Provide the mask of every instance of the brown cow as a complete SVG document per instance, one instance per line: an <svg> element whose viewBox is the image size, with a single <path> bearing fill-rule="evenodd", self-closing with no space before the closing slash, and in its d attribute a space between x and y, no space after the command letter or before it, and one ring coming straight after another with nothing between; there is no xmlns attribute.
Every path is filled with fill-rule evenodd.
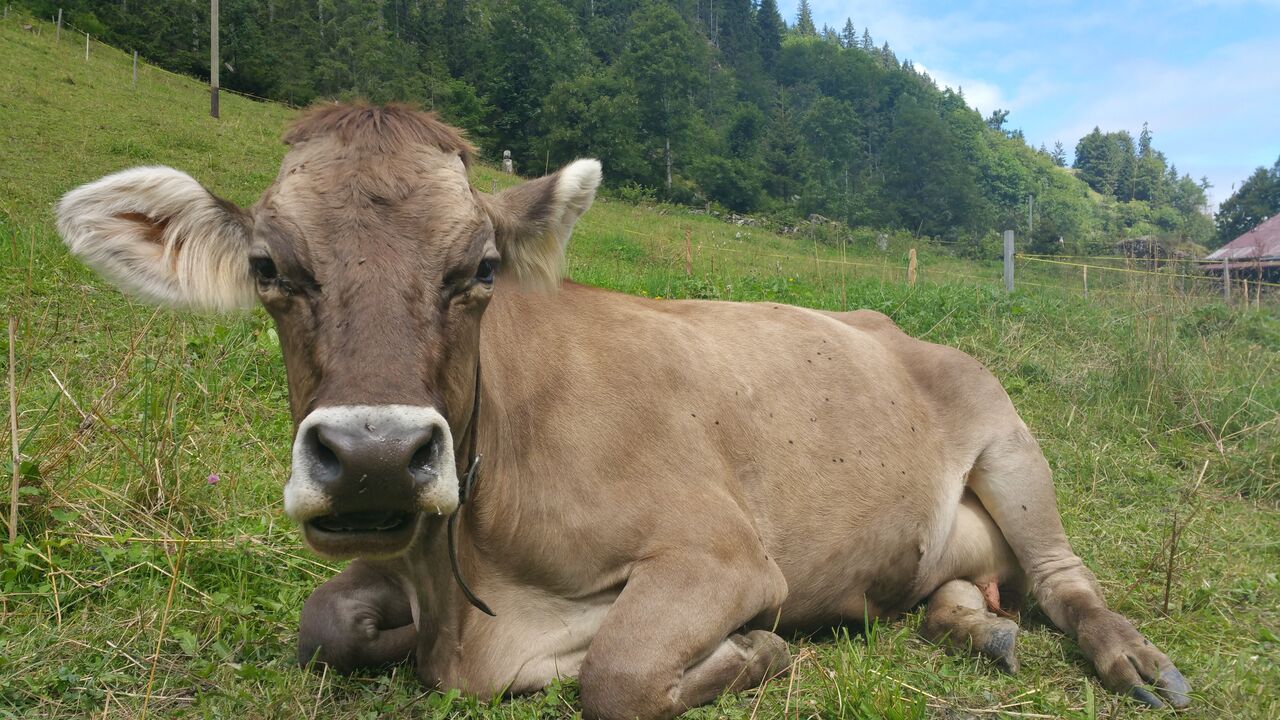
<svg viewBox="0 0 1280 720"><path fill-rule="evenodd" d="M261 302L276 321L286 363L296 436L284 507L317 553L354 561L312 595L301 612L300 656L344 671L414 657L425 684L482 695L535 692L557 677L578 677L586 716L667 718L725 693L755 686L788 664L788 645L772 630L889 617L927 601L925 633L982 652L1013 672L1015 623L990 611L1001 587L1010 598L1027 586L1051 619L1077 641L1108 687L1153 705L1187 705L1190 688L1165 655L1105 605L1098 584L1064 537L1047 463L997 380L962 352L910 339L876 312L824 313L784 305L653 301L559 282L566 242L600 181L599 162L579 159L557 173L492 196L475 191L466 179L471 150L457 132L426 114L401 107L331 105L306 113L285 136L290 148L275 182L249 211L217 198L180 171L151 167L120 172L70 192L57 207L59 227L73 253L133 294L170 305L221 310ZM458 483L482 455L475 491L460 508ZM455 567L496 618L473 606L451 568Z"/></svg>

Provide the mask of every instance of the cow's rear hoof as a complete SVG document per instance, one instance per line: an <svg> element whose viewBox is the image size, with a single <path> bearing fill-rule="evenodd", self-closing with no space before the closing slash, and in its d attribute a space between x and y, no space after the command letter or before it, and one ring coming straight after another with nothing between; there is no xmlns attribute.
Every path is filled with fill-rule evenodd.
<svg viewBox="0 0 1280 720"><path fill-rule="evenodd" d="M990 659L1003 671L1009 674L1016 674L1021 667L1016 655L1016 640L1018 632L1018 626L1011 621L1003 620L1008 624L995 629L990 632L986 641L979 649L982 654Z"/></svg>

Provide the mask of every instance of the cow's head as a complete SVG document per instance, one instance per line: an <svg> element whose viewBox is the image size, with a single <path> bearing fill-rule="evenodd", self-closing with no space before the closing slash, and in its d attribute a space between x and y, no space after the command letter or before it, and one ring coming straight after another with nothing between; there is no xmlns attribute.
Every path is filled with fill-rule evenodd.
<svg viewBox="0 0 1280 720"><path fill-rule="evenodd" d="M400 106L329 105L308 112L284 136L290 147L274 184L247 211L213 195L188 175L166 167L141 167L114 174L69 192L57 206L58 228L73 253L130 294L162 304L202 310L224 310L262 304L276 322L286 364L295 434L292 473L285 487L285 513L303 525L308 544L332 557L394 554L409 546L424 514L453 512L459 504L454 433L470 421L481 316L496 287L513 282L552 287L559 281L566 242L577 219L590 206L601 175L597 160L578 160L557 173L491 196L473 190L466 173L472 150L459 133L428 114Z"/></svg>

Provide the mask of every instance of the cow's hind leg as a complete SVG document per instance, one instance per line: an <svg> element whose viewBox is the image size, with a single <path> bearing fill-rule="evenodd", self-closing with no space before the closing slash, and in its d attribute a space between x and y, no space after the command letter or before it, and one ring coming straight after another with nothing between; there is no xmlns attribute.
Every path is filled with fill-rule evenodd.
<svg viewBox="0 0 1280 720"><path fill-rule="evenodd" d="M1062 527L1048 465L1031 435L1023 426L997 441L983 451L970 475L969 486L997 524L1015 555L1041 607L1058 627L1077 640L1081 650L1094 665L1105 687L1115 692L1125 693L1149 705L1183 707L1189 704L1190 686L1164 653L1142 636L1126 618L1108 609L1094 575L1071 550Z"/></svg>
<svg viewBox="0 0 1280 720"><path fill-rule="evenodd" d="M306 601L301 612L298 652L298 659L301 666L327 667L344 674L358 669L381 667L406 660L415 649L418 636L408 599L402 586L394 579L366 561L357 559L340 573L316 589Z"/></svg>
<svg viewBox="0 0 1280 720"><path fill-rule="evenodd" d="M971 650L989 658L1007 672L1016 673L1019 667L1015 646L1018 630L1017 624L1011 619L999 617L988 609L983 593L975 584L967 580L953 580L945 583L931 594L921 629L922 635L936 642L945 642L964 650Z"/></svg>
<svg viewBox="0 0 1280 720"><path fill-rule="evenodd" d="M1001 607L1019 607L1023 590L1023 577L1015 557L999 529L976 497L971 492L965 492L957 509L946 549L932 575L930 586L935 588L929 596L921 633L928 639L979 653L991 659L1007 672L1016 673L1019 667L1015 648L1018 626ZM1005 603L1001 602L1001 587L1005 590Z"/></svg>

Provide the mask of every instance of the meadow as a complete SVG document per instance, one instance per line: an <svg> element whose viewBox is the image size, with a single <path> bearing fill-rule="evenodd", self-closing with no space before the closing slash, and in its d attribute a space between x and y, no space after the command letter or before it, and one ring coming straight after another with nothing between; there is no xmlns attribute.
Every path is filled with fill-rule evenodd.
<svg viewBox="0 0 1280 720"><path fill-rule="evenodd" d="M53 227L51 206L64 191L114 170L141 164L173 164L238 204L250 204L274 176L284 149L278 138L293 109L224 94L221 120L209 119L207 90L197 82L142 65L134 87L127 54L94 43L86 62L82 37L70 32L56 45L51 26L11 16L0 27L0 306L16 323L14 339L0 338L0 357L13 375L21 458L17 540L0 546L0 717L372 718L376 717L573 718L577 691L571 681L517 700L477 699L423 690L408 667L350 677L306 673L293 663L298 611L309 592L339 568L310 555L280 510L291 434L280 348L265 312L195 317L126 300L67 255ZM1280 718L1280 315L1274 293L1254 308L1224 305L1214 285L1170 277L1099 273L1086 300L1073 269L1021 262L1018 291L1004 293L997 262L967 260L907 235L807 225L790 234L726 223L705 213L606 196L582 219L570 248L571 279L665 301L686 297L778 301L823 308L871 308L887 313L910 334L971 352L1002 379L1055 470L1060 509L1077 553L1096 571L1110 602L1173 658L1197 690L1190 718ZM761 688L689 713L693 718L1123 717L1145 711L1101 689L1081 653L1032 606L1022 617L1021 674L1005 676L983 661L947 652L918 637L919 611L890 622L794 637L792 671ZM514 180L481 164L473 182L485 190ZM907 252L918 248L918 282L906 284Z"/></svg>

